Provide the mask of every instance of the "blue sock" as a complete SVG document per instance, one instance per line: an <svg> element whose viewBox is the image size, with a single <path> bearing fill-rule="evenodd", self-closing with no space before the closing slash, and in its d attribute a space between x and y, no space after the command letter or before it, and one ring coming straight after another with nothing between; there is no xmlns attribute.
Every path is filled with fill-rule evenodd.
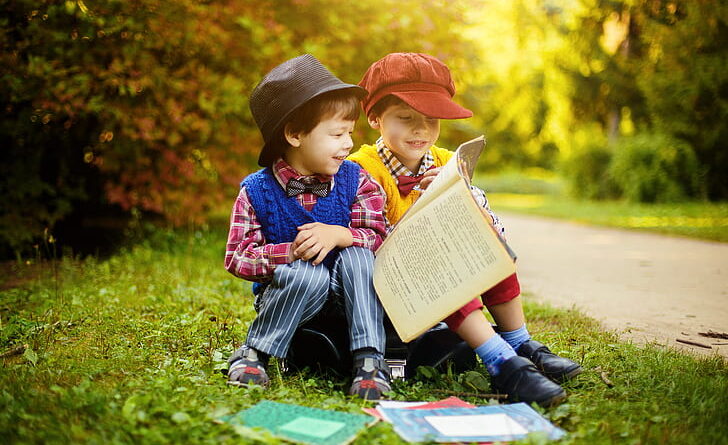
<svg viewBox="0 0 728 445"><path fill-rule="evenodd" d="M502 338L497 334L473 350L479 356L485 365L489 373L494 376L500 372L500 365L505 361L517 355L516 354L512 347Z"/></svg>
<svg viewBox="0 0 728 445"><path fill-rule="evenodd" d="M506 332L501 332L499 333L502 338L512 346L514 350L518 350L519 347L525 342L531 339L531 337L524 323L521 327L515 330Z"/></svg>

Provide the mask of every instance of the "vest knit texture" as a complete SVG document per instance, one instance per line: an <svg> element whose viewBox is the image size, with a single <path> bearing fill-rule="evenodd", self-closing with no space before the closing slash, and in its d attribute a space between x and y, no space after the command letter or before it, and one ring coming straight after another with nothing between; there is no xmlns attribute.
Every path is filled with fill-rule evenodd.
<svg viewBox="0 0 728 445"><path fill-rule="evenodd" d="M297 227L306 223L319 222L326 224L348 227L351 220L351 208L357 195L360 167L349 161L344 161L339 170L334 177L335 186L326 197L318 197L316 203L311 211L307 211L298 201L297 196L287 197L285 190L276 179L269 166L246 177L241 183L241 187L245 187L249 198L262 229L266 242L276 244L294 241L298 233ZM333 265L334 254L339 250L334 248L324 261L329 267Z"/></svg>
<svg viewBox="0 0 728 445"><path fill-rule="evenodd" d="M397 223L409 208L415 202L422 192L418 190L414 190L404 197L400 194L396 180L382 161L377 152L377 147L373 145L363 145L358 151L350 155L348 158L362 166L383 189L386 194L386 214L389 224L393 225ZM445 165L454 153L446 149L433 146L430 149L434 159L434 167L441 167Z"/></svg>

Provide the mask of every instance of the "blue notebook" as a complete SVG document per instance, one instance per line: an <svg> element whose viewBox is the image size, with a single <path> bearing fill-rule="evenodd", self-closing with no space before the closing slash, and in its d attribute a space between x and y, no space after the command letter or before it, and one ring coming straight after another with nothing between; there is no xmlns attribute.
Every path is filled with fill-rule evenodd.
<svg viewBox="0 0 728 445"><path fill-rule="evenodd" d="M359 432L367 426L376 422L371 416L360 414L355 414L268 401L262 401L254 406L239 413L221 418L223 422L261 428L267 430L276 436L295 442L314 445L340 445L345 444L353 440Z"/></svg>
<svg viewBox="0 0 728 445"><path fill-rule="evenodd" d="M470 408L416 409L378 408L391 421L396 432L405 440L412 442L432 441L437 442L488 442L521 440L533 433L542 433L550 439L559 439L565 435L564 431L555 426L524 402L506 405L482 406Z"/></svg>

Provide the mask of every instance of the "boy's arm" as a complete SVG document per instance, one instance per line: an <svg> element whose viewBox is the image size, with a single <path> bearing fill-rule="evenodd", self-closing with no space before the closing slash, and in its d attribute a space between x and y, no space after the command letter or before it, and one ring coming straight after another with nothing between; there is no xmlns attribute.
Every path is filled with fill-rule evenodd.
<svg viewBox="0 0 728 445"><path fill-rule="evenodd" d="M354 246L364 247L374 251L380 246L386 234L387 221L384 213L385 199L385 195L381 186L362 168L360 171L359 182L356 199L352 206L350 230L352 234Z"/></svg>
<svg viewBox="0 0 728 445"><path fill-rule="evenodd" d="M234 204L231 215L229 232L226 250L225 267L229 272L238 277L252 281L265 281L271 278L277 265L289 263L290 243L271 244L266 242L252 205L244 188L242 188Z"/></svg>
<svg viewBox="0 0 728 445"><path fill-rule="evenodd" d="M488 200L484 191L476 186L471 185L470 188L472 194L476 201L493 220L493 225L499 235L505 240L505 228L497 215L493 212L489 206Z"/></svg>

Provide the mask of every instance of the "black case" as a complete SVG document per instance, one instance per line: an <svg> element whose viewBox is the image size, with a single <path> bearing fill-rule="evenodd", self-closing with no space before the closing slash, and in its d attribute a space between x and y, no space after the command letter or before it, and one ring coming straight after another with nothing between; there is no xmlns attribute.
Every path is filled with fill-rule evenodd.
<svg viewBox="0 0 728 445"><path fill-rule="evenodd" d="M385 357L394 378L409 378L414 376L418 366L432 366L444 372L451 365L454 372L459 373L475 368L477 364L476 356L471 348L442 322L409 343L402 343L389 320L385 315L385 330L387 339ZM298 328L293 338L283 367L291 372L308 368L312 371L326 373L330 372L347 377L352 371L352 357L349 350L348 327L345 317L340 311L325 309L314 318Z"/></svg>

